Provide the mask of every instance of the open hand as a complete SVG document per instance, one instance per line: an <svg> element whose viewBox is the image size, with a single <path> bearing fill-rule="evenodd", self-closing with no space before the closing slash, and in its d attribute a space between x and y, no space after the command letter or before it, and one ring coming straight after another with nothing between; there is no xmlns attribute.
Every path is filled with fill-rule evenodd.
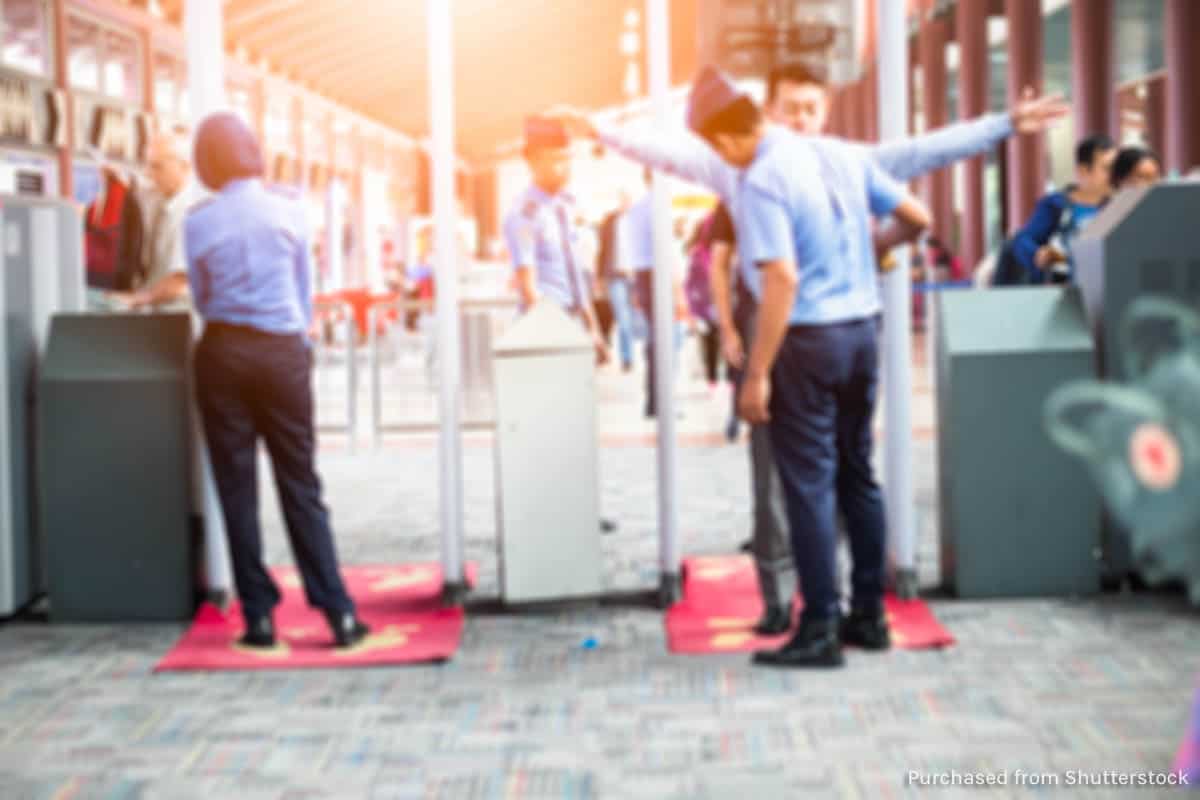
<svg viewBox="0 0 1200 800"><path fill-rule="evenodd" d="M1020 134L1029 134L1038 133L1065 118L1070 111L1070 107L1061 95L1037 97L1032 87L1026 87L1022 93L1020 99L1011 112L1014 131Z"/></svg>

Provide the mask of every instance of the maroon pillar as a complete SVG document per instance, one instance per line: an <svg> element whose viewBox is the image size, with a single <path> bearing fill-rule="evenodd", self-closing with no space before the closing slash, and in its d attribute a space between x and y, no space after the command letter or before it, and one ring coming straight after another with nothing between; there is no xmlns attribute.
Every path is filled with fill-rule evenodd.
<svg viewBox="0 0 1200 800"><path fill-rule="evenodd" d="M873 143L879 141L879 128L878 109L879 105L878 90L878 70L876 65L871 65L864 79L865 89L866 123L866 139Z"/></svg>
<svg viewBox="0 0 1200 800"><path fill-rule="evenodd" d="M944 21L939 19L927 19L922 23L919 35L919 51L923 81L923 106L926 131L932 131L945 126L948 121L947 97L948 83L945 53L947 41L947 27ZM934 171L926 177L931 212L933 216L933 232L936 237L949 246L953 247L954 215L953 203L952 166Z"/></svg>
<svg viewBox="0 0 1200 800"><path fill-rule="evenodd" d="M1072 96L1076 138L1080 139L1094 134L1107 133L1115 139L1118 132L1112 100L1112 87L1114 83L1114 59L1113 0L1072 0L1070 29L1071 45Z"/></svg>
<svg viewBox="0 0 1200 800"><path fill-rule="evenodd" d="M1143 110L1146 128L1146 141L1152 149L1162 157L1166 152L1166 91L1168 80L1165 75L1160 74L1146 82L1146 96Z"/></svg>
<svg viewBox="0 0 1200 800"><path fill-rule="evenodd" d="M989 84L989 56L987 42L987 24L989 0L960 0L956 13L956 35L960 56L959 85L959 119L971 119L986 113L988 106ZM961 230L960 249L964 264L968 270L973 270L984 257L986 237L985 232L984 157L980 156L964 162L964 204Z"/></svg>
<svg viewBox="0 0 1200 800"><path fill-rule="evenodd" d="M1041 0L1004 0L1008 27L1008 100L1010 106L1015 105L1024 89L1029 86L1039 95L1043 90L1043 21ZM1008 142L1009 230L1015 230L1024 224L1030 216L1043 190L1045 180L1044 147L1044 135L1015 135Z"/></svg>
<svg viewBox="0 0 1200 800"><path fill-rule="evenodd" d="M63 144L57 148L60 197L71 199L74 195L73 170L73 156L76 140L75 104L69 90L69 64L68 60L69 44L67 33L67 16L65 0L54 0L51 15L53 26L53 34L55 61L55 84L58 97L62 103L62 117L58 124L65 127L61 131Z"/></svg>
<svg viewBox="0 0 1200 800"><path fill-rule="evenodd" d="M1184 173L1200 165L1200 69L1200 4L1194 0L1166 0L1164 41L1167 67L1166 106L1166 168Z"/></svg>
<svg viewBox="0 0 1200 800"><path fill-rule="evenodd" d="M864 116L864 109L863 82L859 80L852 84L850 92L850 116L851 138L855 140L865 140L865 131L863 126Z"/></svg>

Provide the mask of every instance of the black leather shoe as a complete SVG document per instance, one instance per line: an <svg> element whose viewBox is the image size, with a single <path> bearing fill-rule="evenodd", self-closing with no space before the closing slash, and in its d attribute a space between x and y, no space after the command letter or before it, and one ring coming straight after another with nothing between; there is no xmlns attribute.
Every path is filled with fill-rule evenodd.
<svg viewBox="0 0 1200 800"><path fill-rule="evenodd" d="M326 617L335 639L335 645L339 648L347 648L359 644L370 632L369 627L359 620L353 612L326 612Z"/></svg>
<svg viewBox="0 0 1200 800"><path fill-rule="evenodd" d="M881 612L865 612L853 611L841 622L840 639L843 645L856 646L866 650L879 651L887 650L891 647L890 633L885 614Z"/></svg>
<svg viewBox="0 0 1200 800"><path fill-rule="evenodd" d="M753 631L760 636L775 636L783 634L791 629L791 616L788 610L781 606L768 606Z"/></svg>
<svg viewBox="0 0 1200 800"><path fill-rule="evenodd" d="M748 539L742 543L739 547L740 552L749 554L753 553L753 539Z"/></svg>
<svg viewBox="0 0 1200 800"><path fill-rule="evenodd" d="M238 641L239 646L254 648L269 649L276 647L276 638L273 623L270 615L254 619L247 619L246 624L246 629L243 635Z"/></svg>
<svg viewBox="0 0 1200 800"><path fill-rule="evenodd" d="M806 620L802 617L797 633L780 650L757 652L753 658L753 663L765 666L789 668L831 668L844 666L844 659L838 635L839 622L837 618L817 621Z"/></svg>

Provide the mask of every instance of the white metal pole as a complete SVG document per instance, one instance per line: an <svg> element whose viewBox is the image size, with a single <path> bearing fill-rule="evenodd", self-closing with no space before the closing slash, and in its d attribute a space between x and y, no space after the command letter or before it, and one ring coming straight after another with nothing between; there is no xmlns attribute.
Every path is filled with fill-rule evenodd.
<svg viewBox="0 0 1200 800"><path fill-rule="evenodd" d="M328 182L325 192L325 238L324 242L325 258L325 277L328 284L323 290L340 290L345 288L344 273L344 254L342 246L342 227L341 222L342 188L336 177Z"/></svg>
<svg viewBox="0 0 1200 800"><path fill-rule="evenodd" d="M437 342L439 377L440 435L440 498L443 577L447 587L464 587L462 555L463 526L462 497L462 448L460 434L461 384L456 230L454 115L454 93L452 51L452 0L427 0L432 173L434 209Z"/></svg>
<svg viewBox="0 0 1200 800"><path fill-rule="evenodd" d="M903 596L913 595L916 589L915 556L915 501L912 482L911 373L911 303L912 291L909 255L906 249L899 256L897 265L884 279L884 382L886 443L885 448L885 472L888 537L897 590ZM904 137L909 116L908 91L906 4L888 0L877 0L879 27L878 91L879 129L883 140Z"/></svg>
<svg viewBox="0 0 1200 800"><path fill-rule="evenodd" d="M675 372L675 322L673 295L676 260L666 179L662 173L655 172L652 181L654 248L655 263L653 272L654 336L655 347L658 479L658 510L660 541L660 563L664 590L673 594L680 571L681 554L679 541L676 433ZM668 0L646 0L648 73L655 124L661 129L669 128L670 36Z"/></svg>
<svg viewBox="0 0 1200 800"><path fill-rule="evenodd" d="M188 71L189 96L193 123L197 124L207 115L225 107L224 65L224 44L221 0L186 0L184 18L188 63L205 65L205 69L192 69ZM198 457L193 460L199 474L194 479L200 481L201 510L205 529L205 552L207 588L211 594L231 596L233 585L228 546L220 503L205 444L200 432L198 411L193 403L192 413L197 421L193 426L193 446Z"/></svg>

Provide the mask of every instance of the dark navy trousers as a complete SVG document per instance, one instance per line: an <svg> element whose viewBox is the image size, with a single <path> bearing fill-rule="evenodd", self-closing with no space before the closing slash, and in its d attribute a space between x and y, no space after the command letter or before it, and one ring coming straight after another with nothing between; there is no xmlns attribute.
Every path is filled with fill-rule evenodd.
<svg viewBox="0 0 1200 800"><path fill-rule="evenodd" d="M836 563L838 536L836 516L839 509L846 521L853 564L853 607L870 613L881 612L886 554L886 527L882 495L872 471L872 424L878 385L878 322L877 318L824 326L794 326L788 331L773 368L770 407L771 443L784 492L793 555L804 603L804 616L816 620L833 618L840 613Z"/></svg>
<svg viewBox="0 0 1200 800"><path fill-rule="evenodd" d="M257 474L257 446L260 439L266 444L290 543L310 606L334 612L355 611L340 575L334 541L315 468L314 405L311 386L312 355L304 336L271 334L248 327L208 323L194 358L195 385L207 444L223 512L238 594L247 620L267 616L280 600L280 593L262 561Z"/></svg>

